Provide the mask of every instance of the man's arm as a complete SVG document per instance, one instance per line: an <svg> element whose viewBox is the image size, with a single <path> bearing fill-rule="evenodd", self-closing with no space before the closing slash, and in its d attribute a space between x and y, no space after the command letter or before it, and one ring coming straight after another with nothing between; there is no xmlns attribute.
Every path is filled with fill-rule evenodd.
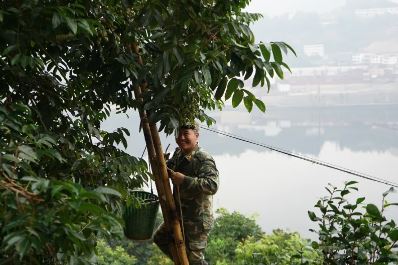
<svg viewBox="0 0 398 265"><path fill-rule="evenodd" d="M216 193L218 189L219 183L219 175L214 159L210 155L206 155L203 159L200 159L199 164L198 176L183 176L181 183L181 188L188 192L198 193L202 193L212 195Z"/></svg>

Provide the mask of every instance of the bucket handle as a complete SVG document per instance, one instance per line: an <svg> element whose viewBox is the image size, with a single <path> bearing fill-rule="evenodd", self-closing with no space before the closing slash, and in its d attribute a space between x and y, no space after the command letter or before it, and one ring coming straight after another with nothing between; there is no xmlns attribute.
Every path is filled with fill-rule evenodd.
<svg viewBox="0 0 398 265"><path fill-rule="evenodd" d="M152 182L153 182L151 178L150 180L150 188L152 196L153 194L153 186ZM141 158L142 159L145 153L147 148L146 146L146 144L142 153ZM170 146L170 143L169 143L165 150L165 152L166 154ZM149 170L152 171L151 168L150 162L149 164Z"/></svg>

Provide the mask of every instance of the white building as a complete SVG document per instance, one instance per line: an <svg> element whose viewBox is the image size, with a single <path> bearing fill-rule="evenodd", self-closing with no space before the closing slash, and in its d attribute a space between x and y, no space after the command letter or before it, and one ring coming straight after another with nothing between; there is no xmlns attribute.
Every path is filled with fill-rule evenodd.
<svg viewBox="0 0 398 265"><path fill-rule="evenodd" d="M384 8L375 8L363 9L359 9L355 10L355 15L365 18L371 18L376 16L387 15L387 14L392 15L398 15L398 7L388 7Z"/></svg>
<svg viewBox="0 0 398 265"><path fill-rule="evenodd" d="M394 65L398 63L398 54L385 54L365 53L360 53L352 56L352 60L353 64L377 64L390 65Z"/></svg>
<svg viewBox="0 0 398 265"><path fill-rule="evenodd" d="M356 70L361 70L363 71L367 69L367 66L363 65L357 65L349 66L351 65L347 65L345 66L328 66L310 67L306 67L292 68L292 76L295 77L301 77L332 76L336 76L340 74L345 73Z"/></svg>

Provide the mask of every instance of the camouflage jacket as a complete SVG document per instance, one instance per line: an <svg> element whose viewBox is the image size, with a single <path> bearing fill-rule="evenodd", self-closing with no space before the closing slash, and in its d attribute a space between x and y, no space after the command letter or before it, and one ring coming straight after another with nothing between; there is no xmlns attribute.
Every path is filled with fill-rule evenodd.
<svg viewBox="0 0 398 265"><path fill-rule="evenodd" d="M194 151L189 155L184 155L178 147L172 157L167 163L168 167L175 171L180 172L185 175L184 181L179 187L182 214L184 222L185 223L203 224L204 228L210 229L213 223L212 204L212 195L216 193L219 185L219 174L214 160L211 155L204 151L200 147L196 147ZM177 207L179 207L176 189L176 185L174 188L174 194Z"/></svg>

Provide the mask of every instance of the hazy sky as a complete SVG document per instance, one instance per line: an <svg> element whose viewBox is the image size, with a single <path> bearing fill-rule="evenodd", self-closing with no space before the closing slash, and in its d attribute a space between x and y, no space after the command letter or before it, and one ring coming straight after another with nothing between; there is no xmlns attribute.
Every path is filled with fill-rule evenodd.
<svg viewBox="0 0 398 265"><path fill-rule="evenodd" d="M266 14L270 16L274 16L283 14L288 13L294 13L298 11L316 12L321 13L330 11L335 8L339 7L345 4L346 0L332 0L334 1L326 0L281 0L277 1L273 0L252 0L246 11Z"/></svg>

